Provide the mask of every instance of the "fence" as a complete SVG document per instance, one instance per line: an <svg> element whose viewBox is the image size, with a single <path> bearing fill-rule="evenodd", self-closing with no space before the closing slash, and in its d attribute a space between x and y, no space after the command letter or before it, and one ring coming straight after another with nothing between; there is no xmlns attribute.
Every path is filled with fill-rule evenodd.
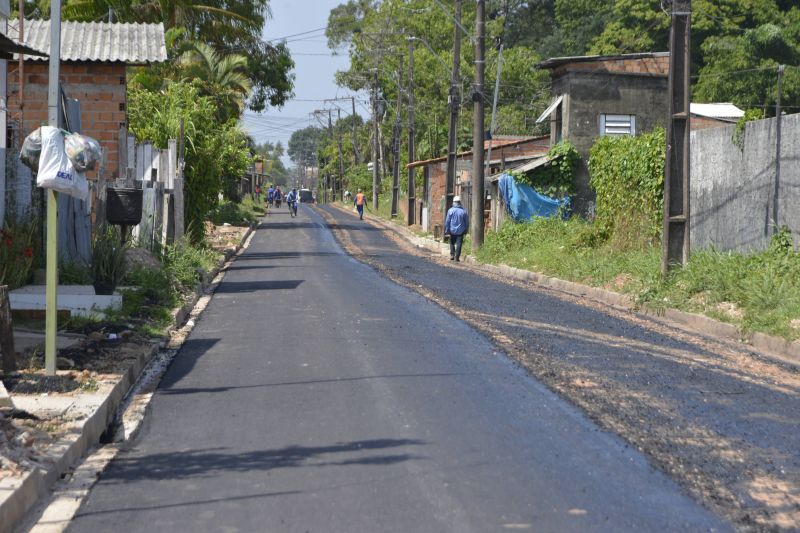
<svg viewBox="0 0 800 533"><path fill-rule="evenodd" d="M120 128L120 142L119 175L123 176L114 185L118 187L143 189L143 210L141 223L133 228L133 237L140 246L153 250L164 244L169 244L181 239L185 233L184 220L184 181L182 177L183 162L179 159L177 140L169 139L167 149L157 149L149 142L137 144L134 137L128 134L125 128ZM105 182L99 182L97 216L101 220L105 220Z"/></svg>
<svg viewBox="0 0 800 533"><path fill-rule="evenodd" d="M793 234L796 245L800 243L800 161L800 114L782 116L782 131L780 177L776 176L776 118L749 122L745 128L742 148L732 142L735 125L691 132L691 244L693 249L713 247L720 250L752 251L766 248L776 227L788 226Z"/></svg>

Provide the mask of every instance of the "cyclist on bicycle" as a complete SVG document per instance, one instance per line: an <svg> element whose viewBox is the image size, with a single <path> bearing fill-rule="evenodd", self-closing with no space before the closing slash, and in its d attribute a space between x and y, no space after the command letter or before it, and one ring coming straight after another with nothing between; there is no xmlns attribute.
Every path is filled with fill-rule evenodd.
<svg viewBox="0 0 800 533"><path fill-rule="evenodd" d="M290 211L291 216L297 216L297 209L298 193L296 188L292 188L292 190L287 194L286 199L287 205Z"/></svg>
<svg viewBox="0 0 800 533"><path fill-rule="evenodd" d="M280 186L276 186L274 193L274 200L276 208L280 208L283 195L280 189Z"/></svg>

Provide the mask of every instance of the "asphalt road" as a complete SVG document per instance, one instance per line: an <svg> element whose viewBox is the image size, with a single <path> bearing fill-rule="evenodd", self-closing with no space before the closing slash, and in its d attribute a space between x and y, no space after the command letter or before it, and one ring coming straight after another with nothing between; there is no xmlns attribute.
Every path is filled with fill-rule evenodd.
<svg viewBox="0 0 800 533"><path fill-rule="evenodd" d="M605 432L520 369L476 330L420 295L394 283L344 253L319 214L302 205L299 217L291 220L285 210L272 214L257 232L249 248L231 266L217 292L162 381L138 440L109 465L77 515L69 531L418 532L559 531L723 531L729 529L621 440ZM381 243L381 233L351 217L339 222L339 228Z"/></svg>

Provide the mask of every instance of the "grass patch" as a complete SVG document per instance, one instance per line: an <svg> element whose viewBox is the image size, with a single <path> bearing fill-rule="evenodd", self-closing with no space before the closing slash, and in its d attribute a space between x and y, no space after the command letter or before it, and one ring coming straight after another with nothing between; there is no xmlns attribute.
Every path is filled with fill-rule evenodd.
<svg viewBox="0 0 800 533"><path fill-rule="evenodd" d="M224 201L218 204L209 214L209 220L216 225L229 224L239 226L245 226L255 224L260 216L265 213L263 207L257 206L251 198L246 197L244 201L240 203L236 203L231 201Z"/></svg>
<svg viewBox="0 0 800 533"><path fill-rule="evenodd" d="M674 270L666 280L660 276L660 248L654 246L619 249L608 244L590 223L580 220L539 219L525 224L506 223L500 231L488 233L484 245L476 255L484 263L504 264L590 285L631 294L638 303L702 313L737 325L745 332L758 331L791 339L800 338L800 254L793 250L784 235L779 234L768 250L752 254L706 250L694 253L686 267Z"/></svg>

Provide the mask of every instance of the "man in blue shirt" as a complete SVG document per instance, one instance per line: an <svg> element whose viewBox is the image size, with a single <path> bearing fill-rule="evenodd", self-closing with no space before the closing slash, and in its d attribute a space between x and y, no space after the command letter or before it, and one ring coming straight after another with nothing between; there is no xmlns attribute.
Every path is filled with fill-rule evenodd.
<svg viewBox="0 0 800 533"><path fill-rule="evenodd" d="M457 195L453 197L453 206L448 210L445 221L444 234L450 237L450 260L460 261L461 252L464 236L467 232L469 225L469 218L468 214L461 204L461 197Z"/></svg>

